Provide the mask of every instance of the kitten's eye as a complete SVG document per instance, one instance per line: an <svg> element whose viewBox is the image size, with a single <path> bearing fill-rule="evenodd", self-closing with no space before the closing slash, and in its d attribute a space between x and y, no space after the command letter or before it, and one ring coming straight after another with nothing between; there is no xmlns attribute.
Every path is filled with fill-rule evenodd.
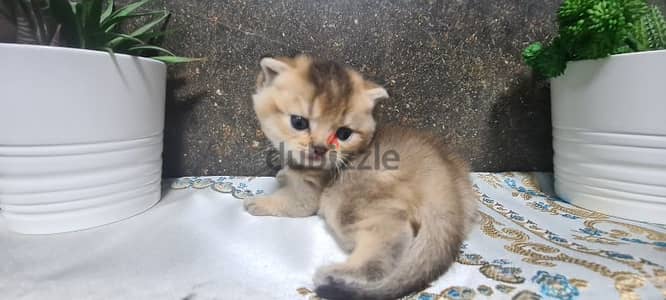
<svg viewBox="0 0 666 300"><path fill-rule="evenodd" d="M304 130L309 128L309 123L307 119L300 116L295 115L291 115L291 124L294 129L299 130Z"/></svg>
<svg viewBox="0 0 666 300"><path fill-rule="evenodd" d="M348 139L352 133L352 131L350 128L344 127L339 127L336 132L336 136L339 140L343 141Z"/></svg>

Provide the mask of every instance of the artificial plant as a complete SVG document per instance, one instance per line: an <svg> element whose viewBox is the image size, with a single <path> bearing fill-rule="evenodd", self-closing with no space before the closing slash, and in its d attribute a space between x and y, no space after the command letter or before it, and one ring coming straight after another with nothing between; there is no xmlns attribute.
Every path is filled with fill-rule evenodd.
<svg viewBox="0 0 666 300"><path fill-rule="evenodd" d="M565 0L558 10L557 19L560 34L548 44L533 43L524 50L523 57L527 64L537 72L549 78L561 75L564 71L568 61L603 58L615 54L653 50L666 49L666 22L663 15L657 7L649 7L644 0Z"/></svg>
<svg viewBox="0 0 666 300"><path fill-rule="evenodd" d="M0 17L10 22L15 28L16 35L15 42L79 48L150 57L168 63L177 63L193 61L198 59L177 56L167 49L157 46L167 32L164 28L170 15L167 10L143 11L139 9L152 0L142 0L130 3L117 9L114 0L1 0L0 11ZM132 30L125 31L129 26L139 24Z"/></svg>

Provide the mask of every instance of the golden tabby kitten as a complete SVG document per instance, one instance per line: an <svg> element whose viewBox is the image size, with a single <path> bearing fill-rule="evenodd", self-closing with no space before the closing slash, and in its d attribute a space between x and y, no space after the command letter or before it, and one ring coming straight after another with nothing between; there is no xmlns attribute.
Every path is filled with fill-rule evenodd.
<svg viewBox="0 0 666 300"><path fill-rule="evenodd" d="M292 58L265 58L261 60L262 71L257 79L257 90L253 98L254 108L264 133L279 151L286 164L278 174L280 188L271 195L246 200L243 205L250 214L295 217L303 217L318 214L324 218L342 248L350 253L346 262L321 268L314 277L317 295L329 299L388 299L400 297L422 289L446 271L453 262L473 221L476 210L474 198L465 163L447 151L440 141L432 136L404 128L385 128L376 130L372 112L377 101L389 96L383 88L362 78L359 73L332 62L315 60L305 55Z"/></svg>

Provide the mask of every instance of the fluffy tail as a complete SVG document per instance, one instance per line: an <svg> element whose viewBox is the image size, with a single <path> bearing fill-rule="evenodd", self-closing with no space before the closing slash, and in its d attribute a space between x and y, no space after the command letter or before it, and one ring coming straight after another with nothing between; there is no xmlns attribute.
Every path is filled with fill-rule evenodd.
<svg viewBox="0 0 666 300"><path fill-rule="evenodd" d="M447 210L444 205L428 205L421 212L421 226L416 237L412 241L411 245L407 247L399 259L395 268L379 281L347 280L333 276L328 276L327 282L315 288L319 297L331 300L347 300L362 299L366 300L395 299L426 288L433 281L443 274L452 264L459 253L460 247L468 231L476 212L474 201L469 194L459 195L465 198L460 204L466 207L459 207L459 209ZM460 218L456 223L452 218ZM468 186L467 182L461 183Z"/></svg>

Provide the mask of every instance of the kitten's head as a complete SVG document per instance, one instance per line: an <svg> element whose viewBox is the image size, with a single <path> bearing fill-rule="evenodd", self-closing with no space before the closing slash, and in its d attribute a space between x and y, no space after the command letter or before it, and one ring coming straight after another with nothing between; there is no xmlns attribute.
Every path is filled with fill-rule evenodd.
<svg viewBox="0 0 666 300"><path fill-rule="evenodd" d="M275 147L279 150L283 160L292 165L307 167L328 169L340 166L348 156L362 151L369 145L375 130L375 122L371 112L379 99L389 97L385 89L364 79L359 73L330 61L321 61L302 55L294 58L263 58L260 63L262 70L257 79L257 90L253 97L254 110L260 122L262 130Z"/></svg>

